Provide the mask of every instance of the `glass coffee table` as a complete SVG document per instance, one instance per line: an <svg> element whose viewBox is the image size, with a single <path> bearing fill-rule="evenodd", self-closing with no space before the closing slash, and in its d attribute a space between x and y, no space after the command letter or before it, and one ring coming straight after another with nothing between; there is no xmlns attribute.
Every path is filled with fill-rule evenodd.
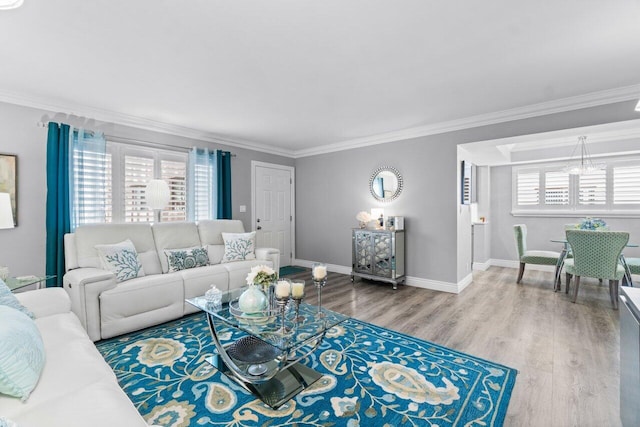
<svg viewBox="0 0 640 427"><path fill-rule="evenodd" d="M292 307L285 316L285 329L283 333L281 312L277 310L261 312L257 315L247 315L239 311L233 301L223 304L220 310L212 310L203 296L185 300L205 312L217 352L206 360L224 374L258 397L266 404L275 409L321 378L321 374L300 362L318 348L328 330L346 320L347 316L322 308L320 316L317 307L302 302L299 307L299 321L295 321L296 317L295 311ZM232 342L221 343L220 330L228 325L247 334Z"/></svg>

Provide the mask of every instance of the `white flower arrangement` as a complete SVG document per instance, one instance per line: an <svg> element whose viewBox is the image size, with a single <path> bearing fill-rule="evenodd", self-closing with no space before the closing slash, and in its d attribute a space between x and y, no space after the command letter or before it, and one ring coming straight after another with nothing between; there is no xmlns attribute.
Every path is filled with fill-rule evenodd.
<svg viewBox="0 0 640 427"><path fill-rule="evenodd" d="M267 287L270 283L274 282L277 278L276 272L271 268L265 265L259 265L251 268L251 270L246 277L246 281L248 285L255 284L259 284L263 287Z"/></svg>
<svg viewBox="0 0 640 427"><path fill-rule="evenodd" d="M356 218L359 222L363 223L367 223L372 220L371 216L368 212L364 211L360 211L356 216Z"/></svg>

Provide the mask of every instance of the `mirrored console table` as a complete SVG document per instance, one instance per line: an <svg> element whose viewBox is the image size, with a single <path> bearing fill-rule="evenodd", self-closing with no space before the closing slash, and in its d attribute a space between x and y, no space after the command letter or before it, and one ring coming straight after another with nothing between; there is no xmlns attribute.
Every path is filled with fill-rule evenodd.
<svg viewBox="0 0 640 427"><path fill-rule="evenodd" d="M397 284L405 282L405 253L404 230L395 231L389 230L352 229L352 264L351 281L353 282L356 277L392 283L393 289L397 289Z"/></svg>

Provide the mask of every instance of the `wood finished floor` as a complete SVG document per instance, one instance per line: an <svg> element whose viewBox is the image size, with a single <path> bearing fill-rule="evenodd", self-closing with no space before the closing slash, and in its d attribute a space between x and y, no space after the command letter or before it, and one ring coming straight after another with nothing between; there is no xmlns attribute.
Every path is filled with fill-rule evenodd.
<svg viewBox="0 0 640 427"><path fill-rule="evenodd" d="M474 282L458 295L400 285L395 292L389 284L358 280L352 285L349 276L331 273L323 294L323 306L351 317L436 343L517 369L518 374L505 421L505 426L620 426L619 409L619 314L611 308L607 284L600 286L597 280L583 279L577 301L574 305L564 291L556 293L552 291L553 274L545 272L526 270L521 284L516 284L517 270L492 266L487 272L473 272ZM307 302L315 304L315 288L311 284L309 271L286 277L307 280Z"/></svg>

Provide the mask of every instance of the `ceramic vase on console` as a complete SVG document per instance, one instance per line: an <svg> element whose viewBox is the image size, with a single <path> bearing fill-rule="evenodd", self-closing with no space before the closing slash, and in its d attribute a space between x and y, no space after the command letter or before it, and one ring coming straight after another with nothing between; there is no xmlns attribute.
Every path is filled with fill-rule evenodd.
<svg viewBox="0 0 640 427"><path fill-rule="evenodd" d="M262 312L266 308L267 302L267 298L261 289L257 286L252 284L240 295L238 302L239 309L246 314L252 314Z"/></svg>

